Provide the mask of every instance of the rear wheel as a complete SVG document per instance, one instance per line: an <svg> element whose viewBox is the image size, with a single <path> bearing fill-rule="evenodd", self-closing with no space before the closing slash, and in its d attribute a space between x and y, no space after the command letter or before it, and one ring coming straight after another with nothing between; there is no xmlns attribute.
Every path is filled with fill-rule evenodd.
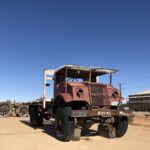
<svg viewBox="0 0 150 150"><path fill-rule="evenodd" d="M74 120L68 117L68 113L67 113L68 111L66 110L70 107L63 107L65 108L59 107L56 112L55 121L56 135L59 140L64 141L70 141L72 139L74 131Z"/></svg>
<svg viewBox="0 0 150 150"><path fill-rule="evenodd" d="M128 128L128 118L126 117L119 117L117 118L116 119L116 123L115 127L116 131L116 137L122 137L126 132Z"/></svg>
<svg viewBox="0 0 150 150"><path fill-rule="evenodd" d="M36 106L31 106L30 109L30 122L31 126L36 127L37 126L41 126L43 124L43 120L42 116L39 115L38 111L38 107Z"/></svg>

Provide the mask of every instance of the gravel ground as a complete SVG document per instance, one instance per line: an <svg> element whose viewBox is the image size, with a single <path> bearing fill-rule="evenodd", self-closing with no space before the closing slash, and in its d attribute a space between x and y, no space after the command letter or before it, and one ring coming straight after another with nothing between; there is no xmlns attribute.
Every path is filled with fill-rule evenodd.
<svg viewBox="0 0 150 150"><path fill-rule="evenodd" d="M145 150L149 150L150 148L150 128L149 128L142 126L129 126L129 128L125 136L121 137L123 138L108 139L104 137L93 134L93 136L91 135L84 135L82 136L80 141L63 142L59 141L55 138L54 128L53 125L46 124L41 128L35 129L30 126L28 122L29 118L23 118L11 117L9 118L0 118L0 150L64 150L62 149L69 150L90 150L88 149L97 150L121 150L140 150L144 149ZM95 127L94 125L92 129L96 129L96 125Z"/></svg>

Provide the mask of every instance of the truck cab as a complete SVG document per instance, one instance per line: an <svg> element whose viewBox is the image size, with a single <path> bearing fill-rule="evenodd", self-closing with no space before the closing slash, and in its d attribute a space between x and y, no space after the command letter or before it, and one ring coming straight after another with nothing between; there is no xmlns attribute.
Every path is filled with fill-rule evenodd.
<svg viewBox="0 0 150 150"><path fill-rule="evenodd" d="M54 94L54 98L57 102L57 98L61 96L64 101L64 102L68 103L69 102L84 102L91 107L95 106L100 107L111 106L113 102L117 102L122 100L122 98L119 89L113 87L112 82L112 74L118 71L118 70L111 69L97 68L89 68L77 66L65 66L55 72ZM107 74L111 75L110 76L110 80L108 84L104 84L100 82L98 82L97 78L101 79L99 78Z"/></svg>

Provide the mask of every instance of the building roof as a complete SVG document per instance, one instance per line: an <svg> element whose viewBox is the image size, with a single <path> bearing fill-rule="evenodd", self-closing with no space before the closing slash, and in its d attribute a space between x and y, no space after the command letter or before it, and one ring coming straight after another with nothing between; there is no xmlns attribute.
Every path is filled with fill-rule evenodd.
<svg viewBox="0 0 150 150"><path fill-rule="evenodd" d="M131 98L142 97L150 97L150 90L145 90L147 91L139 92L128 96L130 97L128 98L133 97Z"/></svg>
<svg viewBox="0 0 150 150"><path fill-rule="evenodd" d="M150 94L150 90L148 90L141 92L135 94L137 95Z"/></svg>

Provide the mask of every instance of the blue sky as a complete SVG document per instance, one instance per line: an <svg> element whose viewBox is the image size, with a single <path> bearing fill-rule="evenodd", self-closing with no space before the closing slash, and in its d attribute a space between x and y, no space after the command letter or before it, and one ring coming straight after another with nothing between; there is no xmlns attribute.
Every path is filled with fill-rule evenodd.
<svg viewBox="0 0 150 150"><path fill-rule="evenodd" d="M147 0L106 0L54 0L0 0L0 73L0 100L15 99L18 101L30 101L42 96L43 92L42 84L43 80L43 67L56 68L65 64L76 64L86 66L99 66L109 68L116 68L120 70L120 72L114 75L114 83L117 87L120 81L122 82L123 96L126 97L130 94L150 89L150 71L149 67L150 63L150 2Z"/></svg>

